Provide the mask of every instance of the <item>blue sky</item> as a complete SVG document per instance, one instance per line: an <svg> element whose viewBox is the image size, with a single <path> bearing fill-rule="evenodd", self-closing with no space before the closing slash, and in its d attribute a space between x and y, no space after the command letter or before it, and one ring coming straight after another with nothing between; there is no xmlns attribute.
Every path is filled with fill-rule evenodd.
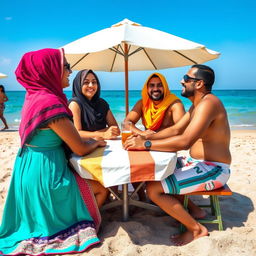
<svg viewBox="0 0 256 256"><path fill-rule="evenodd" d="M164 31L204 45L210 49L221 52L220 58L206 63L216 71L216 81L213 89L256 89L256 80L251 78L256 70L255 60L256 56L256 0L214 0L181 1L163 0L152 1L148 0L135 0L123 1L119 0L105 1L89 1L75 0L71 1L47 0L42 1L28 0L24 1L6 0L1 0L0 23L0 72L7 74L8 78L0 80L7 90L22 90L15 77L14 72L22 55L26 52L43 48L57 48L82 37L110 26L126 18L146 26ZM103 89L124 89L124 73L96 72L99 76ZM160 70L166 77L171 89L180 89L179 81L189 67ZM141 89L151 71L129 72L129 89ZM76 72L70 77L73 78Z"/></svg>

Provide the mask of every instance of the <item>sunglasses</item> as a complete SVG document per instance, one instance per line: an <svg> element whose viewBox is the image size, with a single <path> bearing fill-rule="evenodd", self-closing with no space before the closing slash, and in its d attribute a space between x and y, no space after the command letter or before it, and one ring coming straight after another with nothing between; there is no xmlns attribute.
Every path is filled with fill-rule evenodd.
<svg viewBox="0 0 256 256"><path fill-rule="evenodd" d="M186 74L186 75L183 76L183 79L186 83L190 81L191 80L198 81L203 79L195 78L191 77Z"/></svg>
<svg viewBox="0 0 256 256"><path fill-rule="evenodd" d="M68 71L72 71L71 68L70 63L65 63L64 66Z"/></svg>
<svg viewBox="0 0 256 256"><path fill-rule="evenodd" d="M98 84L97 81L85 81L84 80L83 85L89 86L91 83L92 86L96 86Z"/></svg>

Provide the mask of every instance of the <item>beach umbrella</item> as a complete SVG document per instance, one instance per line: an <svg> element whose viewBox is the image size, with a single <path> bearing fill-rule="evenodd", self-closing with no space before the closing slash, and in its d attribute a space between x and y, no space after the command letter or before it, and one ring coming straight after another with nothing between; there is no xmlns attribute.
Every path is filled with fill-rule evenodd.
<svg viewBox="0 0 256 256"><path fill-rule="evenodd" d="M203 45L187 40L165 32L144 26L126 19L107 28L81 38L68 44L63 46L67 60L71 65L72 70L91 69L101 71L117 72L121 71L125 72L125 96L126 115L129 111L128 106L128 70L154 70L178 67L196 64L200 64L219 57L220 53L208 49Z"/></svg>
<svg viewBox="0 0 256 256"><path fill-rule="evenodd" d="M0 78L6 78L8 76L2 73L0 73Z"/></svg>

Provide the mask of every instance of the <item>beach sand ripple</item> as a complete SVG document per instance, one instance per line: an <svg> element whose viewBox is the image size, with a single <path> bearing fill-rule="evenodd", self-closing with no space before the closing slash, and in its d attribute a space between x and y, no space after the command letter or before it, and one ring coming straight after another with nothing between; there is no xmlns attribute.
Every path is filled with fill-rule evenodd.
<svg viewBox="0 0 256 256"><path fill-rule="evenodd" d="M256 177L255 173L256 161L256 131L232 131L231 150L233 161L231 167L232 172L231 177L228 183L234 193L232 197L220 197L220 202L225 231L218 231L216 225L207 225L210 232L210 236L201 238L187 245L180 247L174 246L169 239L171 235L179 232L177 224L172 218L162 213L156 213L149 211L131 208L132 217L129 222L121 222L121 208L117 208L103 213L103 219L102 228L99 234L102 243L81 255L88 256L151 256L171 256L195 256L220 256L224 255L229 256L256 256L256 212L254 208L256 201ZM0 220L3 212L4 202L7 194L14 162L19 145L19 138L17 132L0 132ZM193 198L199 202L206 199Z"/></svg>

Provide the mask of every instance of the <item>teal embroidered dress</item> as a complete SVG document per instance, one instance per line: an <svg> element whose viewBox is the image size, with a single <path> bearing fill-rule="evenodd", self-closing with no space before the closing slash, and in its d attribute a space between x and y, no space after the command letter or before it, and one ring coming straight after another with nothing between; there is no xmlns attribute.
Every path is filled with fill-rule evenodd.
<svg viewBox="0 0 256 256"><path fill-rule="evenodd" d="M34 255L72 253L81 252L85 250L90 246L99 242L96 232L100 222L100 216L93 196L87 183L76 174L69 169L62 145L62 141L59 136L50 129L44 130L38 130L36 134L28 144L36 146L35 147L25 146L22 153L19 152L16 159L12 177L0 228L0 255L16 255L21 254Z"/></svg>

